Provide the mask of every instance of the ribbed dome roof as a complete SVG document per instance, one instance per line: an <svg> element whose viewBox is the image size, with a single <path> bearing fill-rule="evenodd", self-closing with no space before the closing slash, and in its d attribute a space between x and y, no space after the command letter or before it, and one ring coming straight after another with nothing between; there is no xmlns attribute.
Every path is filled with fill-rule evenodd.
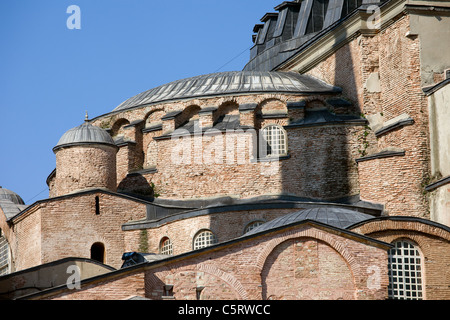
<svg viewBox="0 0 450 320"><path fill-rule="evenodd" d="M3 189L0 185L0 201L3 200L7 200L15 204L20 205L24 205L24 201L23 200L19 195L12 191L4 188Z"/></svg>
<svg viewBox="0 0 450 320"><path fill-rule="evenodd" d="M255 228L245 234L245 236L261 232L299 222L309 220L317 221L325 224L343 229L345 229L356 223L373 218L373 216L356 211L337 207L318 207L314 208L303 210L285 215L281 217L274 219Z"/></svg>
<svg viewBox="0 0 450 320"><path fill-rule="evenodd" d="M86 121L81 125L71 129L66 132L60 139L58 143L54 148L54 151L62 147L66 147L70 146L88 144L98 144L111 145L115 146L113 139L107 131L99 127L93 125Z"/></svg>
<svg viewBox="0 0 450 320"><path fill-rule="evenodd" d="M298 93L296 94L308 93L340 92L341 89L328 84L311 76L292 72L267 72L245 71L234 71L209 74L175 81L141 93L127 100L112 111L123 110L143 105L174 100L231 94L258 93Z"/></svg>

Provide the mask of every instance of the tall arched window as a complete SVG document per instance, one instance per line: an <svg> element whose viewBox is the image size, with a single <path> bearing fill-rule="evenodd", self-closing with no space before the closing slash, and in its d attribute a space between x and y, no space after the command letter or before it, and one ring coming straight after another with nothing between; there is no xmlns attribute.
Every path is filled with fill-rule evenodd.
<svg viewBox="0 0 450 320"><path fill-rule="evenodd" d="M215 235L209 230L202 230L194 237L193 248L195 250L210 246L217 243L217 239Z"/></svg>
<svg viewBox="0 0 450 320"><path fill-rule="evenodd" d="M281 126L277 125L268 125L262 129L261 134L262 132L262 140L260 146L260 157L270 157L283 156L287 154L287 138L285 130Z"/></svg>
<svg viewBox="0 0 450 320"><path fill-rule="evenodd" d="M101 263L104 263L105 259L105 248L103 244L101 243L94 243L91 248L91 259L97 261Z"/></svg>
<svg viewBox="0 0 450 320"><path fill-rule="evenodd" d="M165 237L161 240L160 245L160 254L167 255L172 255L173 253L173 246L171 240L167 237Z"/></svg>
<svg viewBox="0 0 450 320"><path fill-rule="evenodd" d="M10 273L10 250L9 245L6 239L3 235L1 229L0 230L0 276L5 275Z"/></svg>
<svg viewBox="0 0 450 320"><path fill-rule="evenodd" d="M422 282L423 271L422 268L421 254L415 245L410 241L402 239L393 243L394 247L388 251L388 257L389 282L388 293L388 297L391 299L410 299L414 300L423 299Z"/></svg>

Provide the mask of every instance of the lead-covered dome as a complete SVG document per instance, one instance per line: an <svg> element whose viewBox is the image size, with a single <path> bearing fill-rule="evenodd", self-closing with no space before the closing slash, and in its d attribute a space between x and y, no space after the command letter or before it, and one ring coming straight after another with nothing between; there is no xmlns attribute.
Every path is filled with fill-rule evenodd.
<svg viewBox="0 0 450 320"><path fill-rule="evenodd" d="M81 125L71 129L66 132L60 139L57 145L52 149L55 151L60 148L65 147L87 144L101 144L106 145L115 146L113 139L107 131L97 126L92 125L87 121Z"/></svg>
<svg viewBox="0 0 450 320"><path fill-rule="evenodd" d="M24 205L24 202L22 198L16 193L12 191L5 188L2 188L0 185L0 201L5 200L6 200L18 205Z"/></svg>
<svg viewBox="0 0 450 320"><path fill-rule="evenodd" d="M209 74L175 81L141 93L127 100L112 111L118 111L155 103L165 102L175 100L234 94L267 93L281 93L304 94L340 92L340 88L328 84L314 77L293 72L267 72L245 71L234 71Z"/></svg>

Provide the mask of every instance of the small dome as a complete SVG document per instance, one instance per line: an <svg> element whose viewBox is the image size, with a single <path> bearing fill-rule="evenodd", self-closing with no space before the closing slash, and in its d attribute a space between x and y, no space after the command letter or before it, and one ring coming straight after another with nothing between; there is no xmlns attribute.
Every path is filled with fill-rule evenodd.
<svg viewBox="0 0 450 320"><path fill-rule="evenodd" d="M99 127L95 126L91 124L87 121L81 125L71 129L66 132L61 138L58 143L53 150L55 151L60 148L78 145L89 144L99 144L115 146L113 139L107 131Z"/></svg>
<svg viewBox="0 0 450 320"><path fill-rule="evenodd" d="M0 201L2 200L6 200L18 205L24 205L24 201L23 200L19 195L12 191L4 188L3 189L0 185Z"/></svg>
<svg viewBox="0 0 450 320"><path fill-rule="evenodd" d="M345 229L356 223L373 218L373 216L356 211L337 207L317 207L315 208L307 209L291 213L272 220L257 227L245 234L245 236L258 233L269 230L274 229L302 221L308 220L317 221L337 228Z"/></svg>

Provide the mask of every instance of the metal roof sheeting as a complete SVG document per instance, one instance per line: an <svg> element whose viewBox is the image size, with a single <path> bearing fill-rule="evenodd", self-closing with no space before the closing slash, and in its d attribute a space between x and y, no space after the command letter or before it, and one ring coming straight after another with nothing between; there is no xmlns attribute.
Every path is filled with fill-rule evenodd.
<svg viewBox="0 0 450 320"><path fill-rule="evenodd" d="M74 145L87 144L102 144L115 146L113 139L107 131L99 127L93 125L86 121L86 122L79 126L71 129L66 132L60 139L58 143L54 148L54 151L60 148Z"/></svg>
<svg viewBox="0 0 450 320"><path fill-rule="evenodd" d="M0 201L3 200L7 200L15 204L22 205L24 204L24 202L22 198L19 195L12 191L5 188L2 188L0 185Z"/></svg>
<svg viewBox="0 0 450 320"><path fill-rule="evenodd" d="M285 93L308 94L317 93L340 92L340 88L328 84L320 80L308 75L303 75L292 72L267 72L245 71L232 71L202 75L190 78L175 81L141 93L127 100L112 111L118 111L145 105L175 100L232 94L259 93Z"/></svg>
<svg viewBox="0 0 450 320"><path fill-rule="evenodd" d="M317 221L328 225L342 229L346 229L354 224L370 219L374 218L373 216L356 211L337 207L319 207L303 210L288 214L265 223L253 229L244 235L246 236L274 229L307 220Z"/></svg>

